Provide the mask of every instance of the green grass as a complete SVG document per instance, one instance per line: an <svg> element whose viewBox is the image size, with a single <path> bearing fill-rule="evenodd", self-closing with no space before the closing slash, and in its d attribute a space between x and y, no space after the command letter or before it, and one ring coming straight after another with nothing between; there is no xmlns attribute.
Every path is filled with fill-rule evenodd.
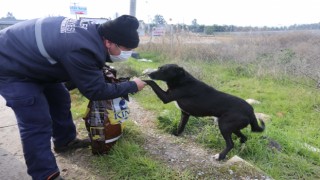
<svg viewBox="0 0 320 180"><path fill-rule="evenodd" d="M235 138L235 148L228 154L228 158L236 154L255 165L275 179L320 179L320 158L319 153L306 148L306 144L316 148L320 149L320 133L318 124L320 111L320 94L318 89L302 85L310 82L297 79L293 80L287 77L277 77L256 75L254 65L242 66L238 64L209 62L190 61L178 63L196 77L219 90L238 96L244 99L252 98L261 101L260 105L254 105L255 111L271 115L271 121L266 122L266 130L262 134L250 132L250 128L246 128L242 131L248 138L245 149L241 150L240 143ZM105 173L111 179L187 179L191 177L188 172L178 173L170 169L148 156L141 146L141 138L133 123L125 129L125 137L120 140L108 156L94 158L94 162L102 174ZM174 103L163 104L148 86L142 91L133 96L143 107L158 114L157 124L159 128L170 134L176 129L179 122L180 114ZM217 127L210 118L199 118L191 117L185 131L186 137L193 136L198 143L219 151L224 148L225 143ZM160 55L150 53L146 54L141 53L144 58L155 59L155 62L138 62L132 59L124 63L113 64L121 75L122 71L130 72L129 76L140 76L142 71L147 68L156 68L162 64L175 62L168 60L162 60ZM74 92L73 97L76 102L73 106L73 116L81 117L81 112L85 112L86 100ZM280 151L270 146L270 141L278 143L281 147ZM166 84L156 81L165 90Z"/></svg>
<svg viewBox="0 0 320 180"><path fill-rule="evenodd" d="M70 91L72 106L71 110L73 118L75 119L79 119L83 117L84 117L85 114L87 109L88 99L83 96L83 95L79 93L78 89L73 89L75 90Z"/></svg>
<svg viewBox="0 0 320 180"><path fill-rule="evenodd" d="M93 156L92 161L93 167L95 167L95 172L98 172L100 176L115 180L122 179L162 179L166 180L179 179L195 179L194 175L187 171L182 172L178 172L152 158L143 147L144 139L137 127L132 121L128 121L125 125L123 137L118 140L117 143L107 155L101 156ZM88 100L75 89L70 92L72 101L72 114L74 119L81 122L77 124L80 125L78 130L82 132L86 131L82 118L84 116L87 109ZM130 71L131 73L136 74L144 69L142 66L133 63L130 67L135 67L134 71ZM126 68L126 65L120 63L117 68L119 70ZM144 67L149 67L147 63ZM130 61L127 63L131 63L134 61Z"/></svg>
<svg viewBox="0 0 320 180"><path fill-rule="evenodd" d="M188 177L193 177L187 172L183 173L179 173L175 171L156 161L149 156L141 146L143 138L132 122L129 122L124 133L124 137L120 139L108 155L102 156L96 156L93 160L94 165L100 170L100 175L109 179L173 179L188 179Z"/></svg>
<svg viewBox="0 0 320 180"><path fill-rule="evenodd" d="M261 101L260 105L254 105L255 111L267 114L272 117L271 121L266 123L267 128L263 134L255 133L251 133L249 128L242 130L248 137L248 141L245 149L241 152L240 143L235 139L236 146L229 154L229 158L237 154L266 172L275 179L320 179L320 159L319 152L314 152L304 146L305 143L313 147L320 148L320 132L318 126L320 103L320 95L319 90L301 85L308 82L297 83L298 80L293 81L287 78L276 78L268 76L255 76L253 68L249 66L248 68L230 63L221 64L215 63L183 62L182 65L196 77L211 85L217 89L240 97L244 99L252 98ZM137 94L135 97L144 108L154 111L158 113L158 127L170 133L176 129L180 116L179 110L175 107L174 103L164 104L157 98L150 88L146 88L143 92ZM188 135L196 136L197 142L218 150L224 149L225 143L217 128L209 118L196 118L192 117L189 122L184 133ZM281 147L280 152L269 146L270 140L277 142ZM154 65L153 63L146 67L145 64L129 61L131 65L138 66L146 68ZM162 82L156 81L165 89L167 88ZM162 64L172 62L163 60Z"/></svg>

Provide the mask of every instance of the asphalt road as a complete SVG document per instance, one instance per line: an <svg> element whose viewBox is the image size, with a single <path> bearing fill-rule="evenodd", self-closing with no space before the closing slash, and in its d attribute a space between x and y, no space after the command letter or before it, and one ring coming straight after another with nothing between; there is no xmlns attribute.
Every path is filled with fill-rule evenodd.
<svg viewBox="0 0 320 180"><path fill-rule="evenodd" d="M7 180L31 180L31 177L27 173L27 171L23 155L20 138L16 120L13 111L5 105L5 101L1 95L0 97L0 179Z"/></svg>

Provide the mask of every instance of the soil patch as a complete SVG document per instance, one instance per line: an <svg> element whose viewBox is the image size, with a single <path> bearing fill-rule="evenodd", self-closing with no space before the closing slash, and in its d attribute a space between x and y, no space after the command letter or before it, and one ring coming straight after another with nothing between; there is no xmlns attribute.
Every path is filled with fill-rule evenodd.
<svg viewBox="0 0 320 180"><path fill-rule="evenodd" d="M218 162L214 159L214 155L218 153L218 150L204 148L193 142L190 138L182 136L178 137L163 132L156 127L157 116L151 112L144 109L132 98L129 104L131 111L131 118L141 130L145 138L144 148L150 155L154 159L164 163L171 168L181 172L187 170L195 174L198 179L271 179L263 172L236 156L227 161ZM10 158L6 163L0 162L1 176L4 179L12 179L27 180L31 179L26 173L20 139L18 134L18 130L13 112L5 106L3 99L1 99L0 107L1 119L7 119L6 123L1 127L0 154L4 160ZM63 177L68 180L88 179L103 180L107 177L101 177L99 171L90 163L93 156L90 149L80 149L65 153L55 154L59 168ZM86 137L88 132L83 128L78 128L79 137ZM76 120L77 126L83 127L83 120Z"/></svg>
<svg viewBox="0 0 320 180"><path fill-rule="evenodd" d="M132 112L130 115L132 120L141 128L142 132L145 136L145 144L144 148L149 152L152 157L165 163L169 166L179 171L187 170L193 172L199 179L270 179L265 173L251 165L239 157L236 156L227 161L217 161L214 157L219 151L202 147L194 142L190 139L183 137L177 137L170 134L161 132L160 130L156 128L156 122L157 118L155 114L142 108L138 103L131 99L129 106Z"/></svg>

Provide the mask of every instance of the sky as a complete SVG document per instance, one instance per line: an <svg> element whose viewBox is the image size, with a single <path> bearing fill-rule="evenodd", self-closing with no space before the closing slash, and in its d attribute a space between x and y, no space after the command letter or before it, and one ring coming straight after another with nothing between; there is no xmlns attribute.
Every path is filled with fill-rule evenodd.
<svg viewBox="0 0 320 180"><path fill-rule="evenodd" d="M136 16L138 19L148 23L158 14L163 16L167 23L173 24L182 23L190 25L192 20L196 19L198 24L203 25L211 25L215 24L220 25L255 26L261 27L264 26L289 26L295 24L307 24L320 22L320 0L136 0ZM5 17L9 11L18 19L29 19L50 16L65 16L73 18L85 17L94 18L114 18L118 15L129 14L130 0L0 0L0 18ZM75 4L87 8L87 15L75 16L70 13L70 6Z"/></svg>

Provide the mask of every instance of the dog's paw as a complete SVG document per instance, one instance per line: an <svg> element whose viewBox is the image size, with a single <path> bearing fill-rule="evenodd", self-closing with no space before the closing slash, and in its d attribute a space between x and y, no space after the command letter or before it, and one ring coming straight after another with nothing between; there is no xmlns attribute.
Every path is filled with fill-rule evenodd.
<svg viewBox="0 0 320 180"><path fill-rule="evenodd" d="M155 83L154 82L153 80L143 80L147 85L151 85Z"/></svg>
<svg viewBox="0 0 320 180"><path fill-rule="evenodd" d="M219 161L220 159L219 160L220 154L215 154L217 155L214 155L215 160Z"/></svg>
<svg viewBox="0 0 320 180"><path fill-rule="evenodd" d="M153 80L142 80L149 85L157 84L153 81Z"/></svg>
<svg viewBox="0 0 320 180"><path fill-rule="evenodd" d="M226 156L224 156L219 153L219 154L214 155L215 160L220 161L225 160Z"/></svg>
<svg viewBox="0 0 320 180"><path fill-rule="evenodd" d="M171 133L175 136L178 136L181 135L176 132Z"/></svg>
<svg viewBox="0 0 320 180"><path fill-rule="evenodd" d="M179 136L183 133L178 133L178 131L174 130L173 129L172 134L175 136Z"/></svg>

